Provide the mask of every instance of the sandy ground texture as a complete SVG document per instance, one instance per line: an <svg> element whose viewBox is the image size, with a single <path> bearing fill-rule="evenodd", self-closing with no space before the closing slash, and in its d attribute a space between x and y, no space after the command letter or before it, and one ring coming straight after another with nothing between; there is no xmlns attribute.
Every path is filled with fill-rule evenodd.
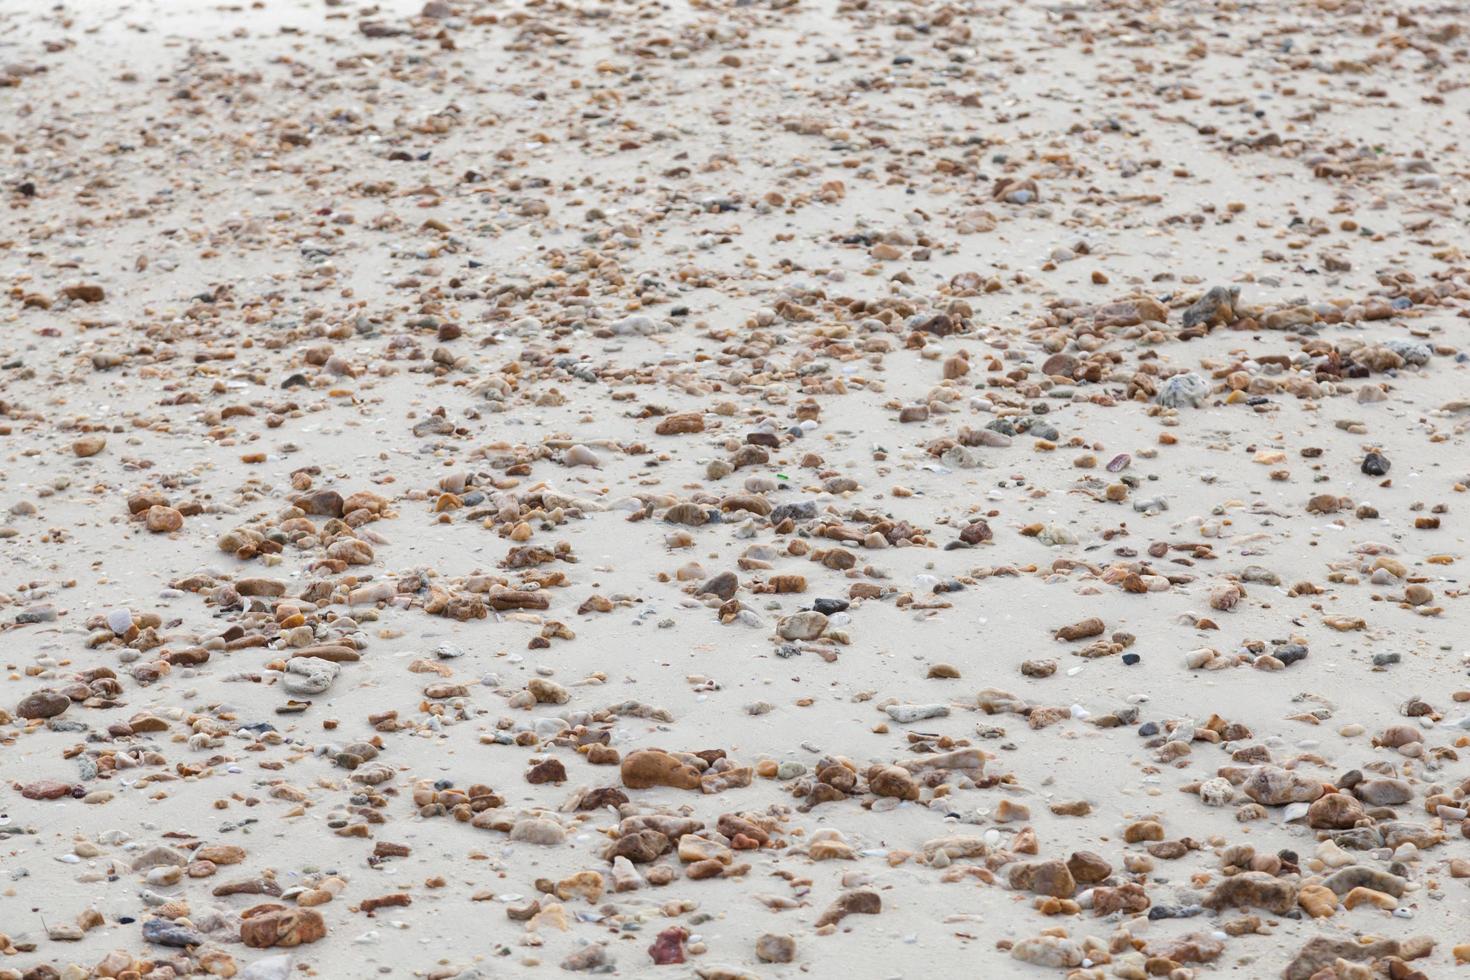
<svg viewBox="0 0 1470 980"><path fill-rule="evenodd" d="M909 0L242 1L0 2L0 665L0 978L490 978L594 973L680 977L1441 978L1470 956L1470 721L1463 509L1470 468L1467 32L1458 5L1357 2L948 2Z"/></svg>

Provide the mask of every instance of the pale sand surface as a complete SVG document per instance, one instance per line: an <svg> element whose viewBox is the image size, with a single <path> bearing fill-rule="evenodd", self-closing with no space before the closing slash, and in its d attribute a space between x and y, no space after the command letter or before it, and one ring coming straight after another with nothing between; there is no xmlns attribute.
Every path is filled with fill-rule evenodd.
<svg viewBox="0 0 1470 980"><path fill-rule="evenodd" d="M1470 470L1465 173L1466 43L1458 7L1350 3L488 2L0 3L0 529L0 976L522 977L582 968L633 976L1267 976L1453 975L1467 908L1461 745L1466 664L1463 497ZM632 879L608 854L648 814L684 817ZM328 645L356 658L312 694L280 671L289 656ZM1375 891L1338 906L1316 886L1344 864ZM1072 881L1055 865L1082 851L1106 861L1102 883ZM438 816L425 782L489 793ZM675 786L630 786L630 761L676 767ZM1213 286L1239 290L1200 324L1185 311ZM851 602L832 618L792 617L826 598ZM1097 634L1069 642L1053 633L1094 616ZM1244 883L1245 908L1199 908ZM561 763L565 781L528 782L543 759ZM734 573L734 597L699 594L720 573ZM821 924L841 895L866 913ZM576 808L599 788L621 807ZM377 758L342 751L376 737Z"/></svg>

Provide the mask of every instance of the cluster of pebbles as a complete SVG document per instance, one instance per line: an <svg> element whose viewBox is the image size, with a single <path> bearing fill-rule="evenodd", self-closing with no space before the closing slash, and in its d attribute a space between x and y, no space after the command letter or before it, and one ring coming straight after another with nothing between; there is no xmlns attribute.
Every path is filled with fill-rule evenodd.
<svg viewBox="0 0 1470 980"><path fill-rule="evenodd" d="M1470 53L1459 11L1333 0L1284 4L959 4L927 0L691 0L674 3L291 0L183 11L156 0L0 11L5 293L0 315L0 980L415 977L439 980L588 973L744 978L948 974L1186 980L1218 973L1303 980L1442 977L1470 958L1470 649L1459 626L1470 537L1454 517L1470 482L1470 261L1463 252L1463 67Z"/></svg>

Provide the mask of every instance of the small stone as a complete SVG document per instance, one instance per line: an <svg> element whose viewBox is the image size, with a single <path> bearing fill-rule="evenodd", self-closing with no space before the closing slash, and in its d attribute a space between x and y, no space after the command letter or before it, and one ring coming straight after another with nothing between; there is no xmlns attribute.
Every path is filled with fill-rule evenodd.
<svg viewBox="0 0 1470 980"><path fill-rule="evenodd" d="M527 684L527 691L533 696L535 703L560 705L570 702L571 695L564 686L548 679L538 677L530 680Z"/></svg>
<svg viewBox="0 0 1470 980"><path fill-rule="evenodd" d="M1408 881L1387 871L1363 865L1351 865L1342 868L1323 880L1322 884L1340 897L1344 897L1355 888L1363 888L1387 894L1396 898L1402 896L1407 889Z"/></svg>
<svg viewBox="0 0 1470 980"><path fill-rule="evenodd" d="M888 797L904 800L918 800L920 795L919 784L907 771L897 766L888 765L869 768L867 775L870 790L881 797Z"/></svg>
<svg viewBox="0 0 1470 980"><path fill-rule="evenodd" d="M1112 875L1112 866L1104 859L1095 853L1084 851L1079 851L1072 854L1067 861L1067 867L1076 882L1084 884L1095 884L1103 881Z"/></svg>
<svg viewBox="0 0 1470 980"><path fill-rule="evenodd" d="M1183 328L1190 329L1199 326L1213 326L1227 324L1235 318L1234 306L1238 305L1241 291L1240 286L1214 286L1183 311L1182 318Z"/></svg>
<svg viewBox="0 0 1470 980"><path fill-rule="evenodd" d="M234 845L204 845L195 850L191 857L192 861L207 861L216 865L233 865L243 862L247 856L246 851L241 847Z"/></svg>
<svg viewBox="0 0 1470 980"><path fill-rule="evenodd" d="M241 940L245 945L253 948L290 947L316 942L327 935L323 916L311 909L296 908L265 912L259 915L244 918L240 927Z"/></svg>
<svg viewBox="0 0 1470 980"><path fill-rule="evenodd" d="M1235 789L1228 780L1216 777L1205 781L1200 786L1199 793L1201 802L1210 807L1222 807L1227 806L1233 801L1235 794Z"/></svg>
<svg viewBox="0 0 1470 980"><path fill-rule="evenodd" d="M203 935L191 928L163 919L148 919L143 923L142 932L145 941L165 946L183 948L201 945L206 941Z"/></svg>
<svg viewBox="0 0 1470 980"><path fill-rule="evenodd" d="M1164 840L1164 827L1156 821L1150 820L1133 822L1124 828L1124 842L1129 843L1135 843Z"/></svg>
<svg viewBox="0 0 1470 980"><path fill-rule="evenodd" d="M1051 935L1044 935L1025 939L1015 944L1011 950L1012 958L1038 966L1056 969L1078 967L1083 963L1084 954L1080 945L1073 940Z"/></svg>
<svg viewBox="0 0 1470 980"><path fill-rule="evenodd" d="M1323 796L1310 804L1306 818L1308 826L1317 829L1349 829L1357 825L1358 821L1366 817L1362 804L1356 799L1344 793L1334 793Z"/></svg>
<svg viewBox="0 0 1470 980"><path fill-rule="evenodd" d="M106 445L105 437L95 434L90 434L75 441L71 447L76 457L85 458L94 456L101 452Z"/></svg>
<svg viewBox="0 0 1470 980"><path fill-rule="evenodd" d="M17 705L16 712L17 716L24 719L42 719L55 717L65 712L71 703L71 699L65 695L51 690L40 690L22 698Z"/></svg>
<svg viewBox="0 0 1470 980"><path fill-rule="evenodd" d="M782 639L793 641L807 641L814 640L821 636L828 624L828 616L812 610L799 612L782 619L778 625L777 632Z"/></svg>
<svg viewBox="0 0 1470 980"><path fill-rule="evenodd" d="M1234 907L1259 907L1278 914L1285 914L1297 904L1297 887L1289 882L1265 873L1251 871L1223 880L1202 903L1208 908L1218 910Z"/></svg>
<svg viewBox="0 0 1470 980"><path fill-rule="evenodd" d="M1389 778L1381 778L1364 781L1352 787L1352 793L1369 806L1398 806L1409 802L1413 797L1413 790L1404 780Z"/></svg>
<svg viewBox="0 0 1470 980"><path fill-rule="evenodd" d="M562 826L553 820L545 818L528 817L516 821L510 831L510 840L542 846L554 846L563 843L566 838L566 832Z"/></svg>
<svg viewBox="0 0 1470 980"><path fill-rule="evenodd" d="M684 942L690 937L688 931L680 926L673 926L662 930L648 948L648 952L655 965L681 964L685 962Z"/></svg>
<svg viewBox="0 0 1470 980"><path fill-rule="evenodd" d="M1352 889L1342 898L1342 904L1344 908L1350 910L1360 905L1367 904L1390 912L1398 906L1397 899L1386 893L1360 886Z"/></svg>
<svg viewBox="0 0 1470 980"><path fill-rule="evenodd" d="M291 954L285 954L280 956L268 956L264 959L258 959L246 967L237 980L290 980L291 974Z"/></svg>
<svg viewBox="0 0 1470 980"><path fill-rule="evenodd" d="M1209 394L1209 384L1196 373L1187 373L1169 378L1159 388L1155 401L1166 408L1201 407Z"/></svg>
<svg viewBox="0 0 1470 980"><path fill-rule="evenodd" d="M638 750L624 757L620 769L623 786L634 789L644 789L661 786L690 790L700 788L700 773L696 768L680 761L667 753L657 750Z"/></svg>
<svg viewBox="0 0 1470 980"><path fill-rule="evenodd" d="M938 704L916 705L901 705L888 705L884 710L892 720L901 724L909 724L923 720L948 716L950 712L948 705Z"/></svg>
<svg viewBox="0 0 1470 980"><path fill-rule="evenodd" d="M176 532L182 528L184 519L180 511L172 507L155 505L149 508L145 516L146 527L150 532L159 533L165 533Z"/></svg>
<svg viewBox="0 0 1470 980"><path fill-rule="evenodd" d="M836 923L853 914L875 915L881 913L882 901L877 891L870 888L861 888L844 892L824 911L815 924L818 928Z"/></svg>
<svg viewBox="0 0 1470 980"><path fill-rule="evenodd" d="M71 923L57 923L47 927L47 937L53 941L71 942L83 940L85 934L84 930L78 925Z"/></svg>
<svg viewBox="0 0 1470 980"><path fill-rule="evenodd" d="M290 694L300 696L311 696L325 692L332 684L340 672L340 667L335 662L315 657L294 657L286 663L286 670L281 682L283 689Z"/></svg>
<svg viewBox="0 0 1470 980"><path fill-rule="evenodd" d="M1338 903L1338 896L1329 889L1321 885L1312 884L1303 886L1298 892L1298 902L1302 909L1310 916L1314 918L1330 917L1335 913Z"/></svg>
<svg viewBox="0 0 1470 980"><path fill-rule="evenodd" d="M591 870L578 872L557 882L554 893L564 902L578 896L590 903L595 903L602 897L605 887L605 881L602 874Z"/></svg>
<svg viewBox="0 0 1470 980"><path fill-rule="evenodd" d="M558 784L566 781L567 775L564 764L558 759L553 758L544 760L532 766L526 773L526 782L536 785L547 783L553 783Z"/></svg>
<svg viewBox="0 0 1470 980"><path fill-rule="evenodd" d="M1024 805L1006 799L1000 801L995 811L994 818L997 823L1006 823L1027 821L1031 819L1030 809Z"/></svg>
<svg viewBox="0 0 1470 980"><path fill-rule="evenodd" d="M1194 932L1160 942L1150 942L1148 949L1150 956L1178 963L1208 963L1218 958L1224 951L1224 942L1206 933Z"/></svg>
<svg viewBox="0 0 1470 980"><path fill-rule="evenodd" d="M1030 877L1030 889L1034 894L1063 898L1069 898L1076 892L1076 883L1066 863L1059 860L1043 861L1032 867Z"/></svg>
<svg viewBox="0 0 1470 980"><path fill-rule="evenodd" d="M1389 956L1399 956L1403 951L1400 941L1395 939L1379 939L1360 943L1356 938L1316 936L1307 942L1281 973L1283 980L1307 980L1320 975L1325 968L1334 967L1337 962L1346 960L1349 964L1371 962ZM1343 976L1334 970L1333 976ZM1408 939L1405 944L1414 942Z"/></svg>
<svg viewBox="0 0 1470 980"><path fill-rule="evenodd" d="M560 963L561 969L573 972L580 972L597 971L609 964L609 959L605 946L599 943L590 945L565 957Z"/></svg>
<svg viewBox="0 0 1470 980"><path fill-rule="evenodd" d="M1289 771L1273 766L1257 766L1239 788L1242 792L1256 802L1269 806L1282 805L1294 802L1312 802L1324 794L1324 788L1321 782L1294 771Z"/></svg>
<svg viewBox="0 0 1470 980"><path fill-rule="evenodd" d="M760 961L768 963L789 963L794 961L796 954L796 941L791 935L766 933L757 938L755 950L757 957Z"/></svg>
<svg viewBox="0 0 1470 980"><path fill-rule="evenodd" d="M587 466L588 467L597 468L601 466L601 460L595 452L583 445L578 444L571 447L566 451L563 457L563 462L566 466L573 467Z"/></svg>
<svg viewBox="0 0 1470 980"><path fill-rule="evenodd" d="M1055 638L1060 640L1071 641L1099 636L1107 629L1101 618L1092 617L1061 628L1055 631Z"/></svg>
<svg viewBox="0 0 1470 980"><path fill-rule="evenodd" d="M738 577L732 572L726 571L715 576L699 587L698 594L713 594L724 601L728 601L734 597L739 587Z"/></svg>

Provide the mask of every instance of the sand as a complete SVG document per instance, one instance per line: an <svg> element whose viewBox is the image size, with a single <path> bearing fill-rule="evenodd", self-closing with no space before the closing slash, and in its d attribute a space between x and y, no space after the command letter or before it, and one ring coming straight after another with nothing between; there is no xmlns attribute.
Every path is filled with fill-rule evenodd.
<svg viewBox="0 0 1470 980"><path fill-rule="evenodd" d="M640 976L1358 976L1357 968L1446 976L1466 935L1465 672L1462 496L1470 476L1463 123L1465 41L1454 9L1361 4L517 3L195 3L0 4L0 256L9 286L0 318L0 976L492 977L590 970ZM632 879L608 855L647 816L691 818ZM1322 881L1345 864L1382 887L1314 912ZM1102 881L1057 881L1057 865L1084 851L1107 862ZM641 786L629 759L677 767L676 785ZM1248 908L1214 908L1242 881ZM1329 803L1361 816L1329 827Z"/></svg>

